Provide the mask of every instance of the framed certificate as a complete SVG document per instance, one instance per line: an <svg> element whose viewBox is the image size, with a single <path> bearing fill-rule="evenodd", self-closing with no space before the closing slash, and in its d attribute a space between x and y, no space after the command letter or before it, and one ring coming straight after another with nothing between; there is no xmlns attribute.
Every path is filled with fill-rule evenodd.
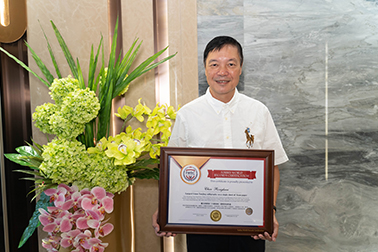
<svg viewBox="0 0 378 252"><path fill-rule="evenodd" d="M272 235L273 229L273 178L274 150L235 149L189 148L162 147L160 159L159 204L158 220L161 231L176 233L214 234L245 235L253 235L267 232Z"/></svg>

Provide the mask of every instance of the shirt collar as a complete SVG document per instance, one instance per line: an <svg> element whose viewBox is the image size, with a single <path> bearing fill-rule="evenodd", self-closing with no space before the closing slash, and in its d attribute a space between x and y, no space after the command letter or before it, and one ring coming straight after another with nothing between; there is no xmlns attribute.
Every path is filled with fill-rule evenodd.
<svg viewBox="0 0 378 252"><path fill-rule="evenodd" d="M236 88L235 87L235 91L234 95L231 100L227 103L222 102L214 98L211 94L209 88L208 88L205 94L205 97L208 102L217 114L219 114L222 110L227 109L233 113L236 109L238 102L240 98L240 94Z"/></svg>

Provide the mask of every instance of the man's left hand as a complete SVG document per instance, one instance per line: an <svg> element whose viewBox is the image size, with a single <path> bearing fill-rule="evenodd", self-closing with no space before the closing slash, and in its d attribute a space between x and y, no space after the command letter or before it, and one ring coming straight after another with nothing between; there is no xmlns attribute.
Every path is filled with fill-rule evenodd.
<svg viewBox="0 0 378 252"><path fill-rule="evenodd" d="M274 214L273 223L273 232L272 236L268 235L270 234L266 232L263 234L261 234L253 236L251 237L254 238L255 240L262 239L260 240L276 241L276 239L278 235L279 224L275 216L275 212Z"/></svg>

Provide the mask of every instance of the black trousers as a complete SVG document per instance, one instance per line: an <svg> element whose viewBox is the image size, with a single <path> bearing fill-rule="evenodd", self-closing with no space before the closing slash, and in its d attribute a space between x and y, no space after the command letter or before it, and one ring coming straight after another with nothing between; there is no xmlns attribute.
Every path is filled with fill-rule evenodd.
<svg viewBox="0 0 378 252"><path fill-rule="evenodd" d="M190 252L265 252L265 240L256 240L249 236L239 236L217 235L207 235L187 234L187 251Z"/></svg>

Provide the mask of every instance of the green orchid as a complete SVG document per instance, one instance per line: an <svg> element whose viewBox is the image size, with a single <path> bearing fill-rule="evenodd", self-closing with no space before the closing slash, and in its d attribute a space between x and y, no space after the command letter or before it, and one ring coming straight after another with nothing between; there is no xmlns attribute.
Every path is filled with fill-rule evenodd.
<svg viewBox="0 0 378 252"><path fill-rule="evenodd" d="M101 140L97 142L95 147L89 147L87 150L88 153L91 154L101 153L105 151L107 147L108 141L104 136Z"/></svg>
<svg viewBox="0 0 378 252"><path fill-rule="evenodd" d="M108 148L105 152L108 157L112 157L116 160L114 160L115 165L126 165L134 163L136 160L136 154L134 151L137 145L136 144L132 139L128 137L124 137L120 143L113 142L108 144Z"/></svg>
<svg viewBox="0 0 378 252"><path fill-rule="evenodd" d="M115 113L115 115L123 120L127 120L129 115L133 112L133 108L129 106L125 105L121 108L120 106L117 111L119 112L117 113Z"/></svg>
<svg viewBox="0 0 378 252"><path fill-rule="evenodd" d="M170 119L174 120L176 119L176 115L177 113L173 106L169 106L167 109L167 112L166 113ZM178 110L181 108L179 107L177 110Z"/></svg>
<svg viewBox="0 0 378 252"><path fill-rule="evenodd" d="M149 155L152 157L150 158L156 158L160 156L160 148L166 144L163 143L159 143L155 144L151 144L153 145L150 147Z"/></svg>
<svg viewBox="0 0 378 252"><path fill-rule="evenodd" d="M151 109L149 109L146 105L142 105L140 101L142 100L140 98L138 101L138 104L134 109L132 113L133 117L135 117L138 121L143 122L144 120L143 114L149 115L151 113Z"/></svg>

